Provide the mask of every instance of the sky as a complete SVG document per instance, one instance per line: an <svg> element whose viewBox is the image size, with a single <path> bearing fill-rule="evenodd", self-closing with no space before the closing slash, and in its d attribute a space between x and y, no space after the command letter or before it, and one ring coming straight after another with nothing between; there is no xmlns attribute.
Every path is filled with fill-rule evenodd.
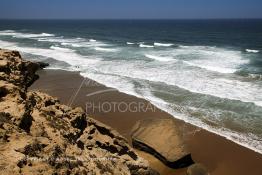
<svg viewBox="0 0 262 175"><path fill-rule="evenodd" d="M222 18L262 18L262 0L1 0L0 5L0 19L199 19Z"/></svg>

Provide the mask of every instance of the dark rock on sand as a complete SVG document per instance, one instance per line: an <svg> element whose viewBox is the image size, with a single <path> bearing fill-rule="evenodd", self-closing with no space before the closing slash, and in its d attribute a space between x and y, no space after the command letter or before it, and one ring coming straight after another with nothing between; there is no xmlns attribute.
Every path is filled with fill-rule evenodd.
<svg viewBox="0 0 262 175"><path fill-rule="evenodd" d="M49 63L41 62L36 62L39 66L40 69L43 69L49 66Z"/></svg>
<svg viewBox="0 0 262 175"><path fill-rule="evenodd" d="M145 119L147 120L142 120L136 123L136 124L133 128L131 135L132 139L132 143L135 148L145 151L153 155L163 162L163 163L172 168L181 168L186 167L194 163L193 162L191 155L188 151L184 143L182 134L184 132L180 130L178 125L176 124L174 120L170 119Z"/></svg>
<svg viewBox="0 0 262 175"><path fill-rule="evenodd" d="M187 170L187 175L207 175L209 174L206 168L201 164L197 163L198 164L194 164L190 166Z"/></svg>
<svg viewBox="0 0 262 175"><path fill-rule="evenodd" d="M40 174L44 175L57 174L88 174L92 175L97 174L149 175L158 174L150 168L147 161L138 156L136 152L130 147L125 139L115 131L109 127L93 119L87 117L82 108L73 108L60 104L58 100L44 93L37 91L27 91L28 86L36 79L35 72L39 66L38 64L22 60L20 55L17 51L0 50L0 149L0 174L20 174L33 175Z"/></svg>

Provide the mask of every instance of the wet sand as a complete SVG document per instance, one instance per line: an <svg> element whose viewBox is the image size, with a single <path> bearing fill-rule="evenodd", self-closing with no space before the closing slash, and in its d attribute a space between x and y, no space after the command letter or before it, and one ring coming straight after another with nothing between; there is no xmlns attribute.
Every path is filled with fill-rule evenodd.
<svg viewBox="0 0 262 175"><path fill-rule="evenodd" d="M205 165L209 171L211 175L260 175L262 171L262 155L235 143L222 137L202 129L196 127L177 119L165 112L155 107L145 100L108 88L89 79L85 79L76 72L71 72L59 70L42 70L37 73L40 75L40 79L34 83L30 89L34 89L40 90L58 98L62 103L73 106L80 106L85 109L87 109L87 113L92 117L114 128L131 142L130 136L130 132L133 126L138 120L150 118L169 118L173 119L180 124L184 128L183 133L188 147L194 161ZM140 155L149 161L151 166L162 174L165 175L185 175L186 169L173 170L162 164L159 160L144 152L138 151ZM128 105L129 111L125 104L131 104L131 111ZM123 104L116 106L114 104Z"/></svg>

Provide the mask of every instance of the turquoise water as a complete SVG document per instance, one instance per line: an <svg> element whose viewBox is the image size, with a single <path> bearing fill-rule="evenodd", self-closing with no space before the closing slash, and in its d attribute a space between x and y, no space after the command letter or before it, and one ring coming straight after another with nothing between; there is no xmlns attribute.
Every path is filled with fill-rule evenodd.
<svg viewBox="0 0 262 175"><path fill-rule="evenodd" d="M0 47L19 50L27 59L49 62L50 68L80 71L82 75L91 78L108 86L116 88L123 92L144 98L178 118L216 133L258 152L262 153L262 20L204 20L192 21L188 20L166 21L141 21L123 21L119 20L113 21L86 21L82 20L70 21L63 20L59 21L16 21L11 21L0 21Z"/></svg>

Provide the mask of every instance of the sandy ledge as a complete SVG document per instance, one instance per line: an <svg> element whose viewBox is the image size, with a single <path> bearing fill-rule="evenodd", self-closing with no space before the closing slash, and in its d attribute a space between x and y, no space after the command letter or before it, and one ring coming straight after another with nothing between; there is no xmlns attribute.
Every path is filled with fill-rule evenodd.
<svg viewBox="0 0 262 175"><path fill-rule="evenodd" d="M153 111L146 111L124 112L116 111L106 112L95 110L89 110L88 113L96 119L112 127L131 142L130 133L132 127L138 120L152 118L174 119L177 122L184 126L185 130L184 134L186 139L186 142L192 155L194 161L204 164L208 169L211 175L259 175L262 171L262 155L239 145L222 137L205 130L201 130L198 128L177 119L157 108ZM40 79L33 84L30 88L40 90L60 99L61 103L68 104L72 103L72 106L80 106L85 109L87 104L97 104L105 102L136 102L149 103L143 99L142 99L116 91L112 91L87 97L86 94L91 94L100 90L108 90L109 88L102 85L97 85L97 83L89 79L85 79L85 82L81 88L79 88L84 79L79 73L60 70L50 70L46 69L38 72ZM185 174L185 169L175 170L169 168L164 165L158 160L151 155L137 150L139 154L150 162L150 166L157 170L164 175L179 175ZM72 100L72 96L78 92L73 101Z"/></svg>

